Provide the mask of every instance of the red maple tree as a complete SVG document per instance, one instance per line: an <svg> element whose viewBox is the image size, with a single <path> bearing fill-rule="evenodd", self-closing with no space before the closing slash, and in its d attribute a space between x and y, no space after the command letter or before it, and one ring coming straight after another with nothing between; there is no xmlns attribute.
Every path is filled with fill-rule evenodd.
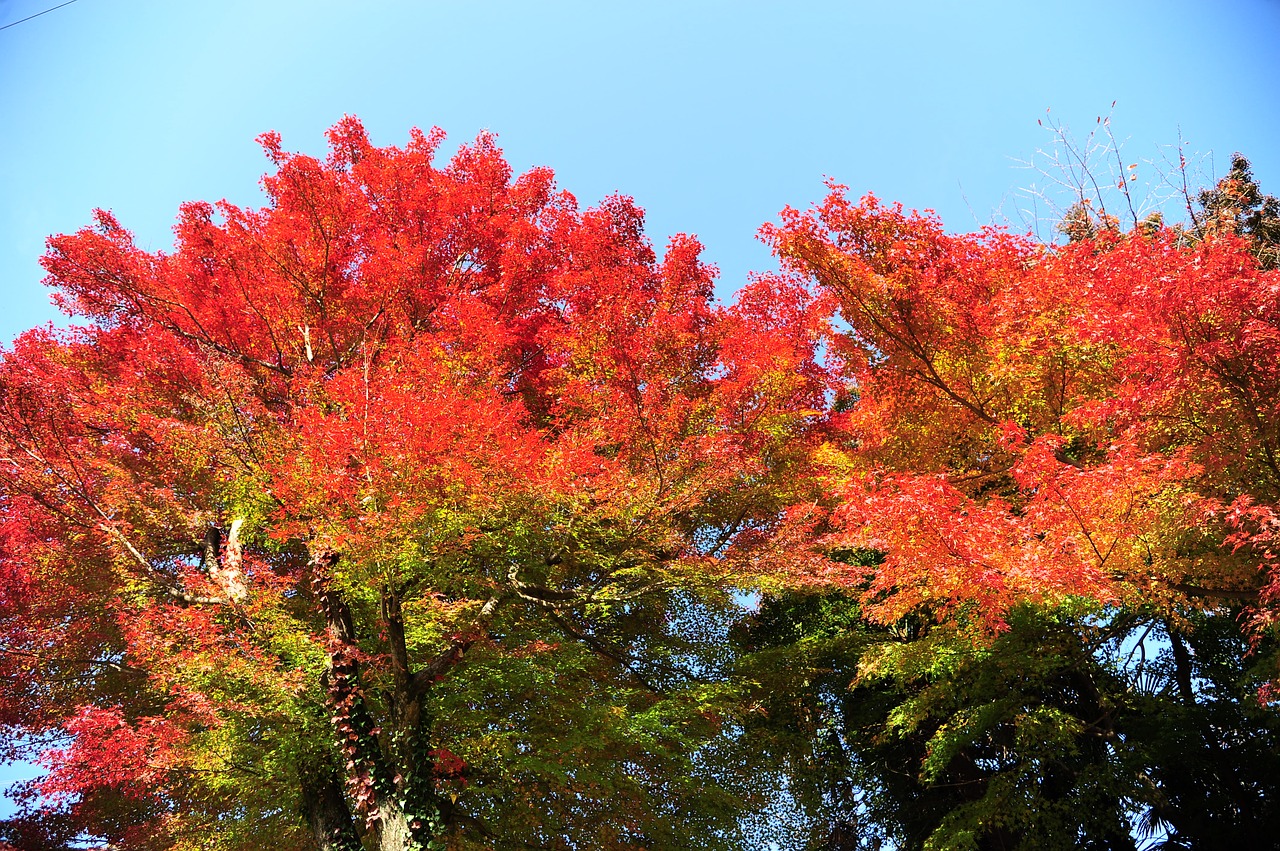
<svg viewBox="0 0 1280 851"><path fill-rule="evenodd" d="M659 793L706 800L693 777L684 737L714 733L715 716L683 697L656 657L676 594L713 597L724 549L743 529L768 530L793 483L786 471L821 402L823 377L810 360L815 334L754 305L719 308L695 239L675 236L660 261L643 234L641 210L621 196L584 211L539 168L515 178L490 136L462 147L444 168L433 163L442 133L414 134L406 148L375 148L354 118L332 128L326 160L285 152L273 133L261 140L274 164L264 209L184 204L172 253L144 252L106 211L91 228L51 239L44 263L60 304L85 325L25 333L0 363L1 721L32 736L66 739L42 757L51 771L39 790L64 801L80 827L123 848L178 847L217 832L224 847L353 847L414 848L433 842L545 841L560 834L599 847L630 847L627 837L681 830L646 801Z"/></svg>
<svg viewBox="0 0 1280 851"><path fill-rule="evenodd" d="M1244 240L1226 233L1201 242L1176 229L1107 232L1062 246L1045 246L994 228L973 234L948 234L937 219L867 198L855 204L836 185L824 203L808 213L786 210L780 223L763 231L793 278L815 282L816 297L832 304L828 365L840 390L846 438L828 454L830 498L806 520L820 555L862 548L884 555L872 568L828 563L824 575L863 589L869 615L888 624L911 612L999 629L1009 605L1030 601L1053 603L1076 597L1107 605L1213 606L1226 602L1252 604L1260 622L1270 622L1280 577L1272 568L1280 479L1275 464L1280 416L1280 278L1260 265ZM810 559L795 568L801 577L815 572Z"/></svg>

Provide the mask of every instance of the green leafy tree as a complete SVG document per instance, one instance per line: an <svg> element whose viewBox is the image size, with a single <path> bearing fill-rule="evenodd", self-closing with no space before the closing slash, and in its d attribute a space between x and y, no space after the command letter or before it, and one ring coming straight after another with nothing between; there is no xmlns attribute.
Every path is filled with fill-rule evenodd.
<svg viewBox="0 0 1280 851"><path fill-rule="evenodd" d="M1233 848L1246 846L1275 822L1278 720L1255 698L1268 673L1231 612L1198 615L1175 632L1157 615L1028 606L1010 612L1008 631L992 642L976 642L949 628L906 622L877 630L870 628L849 596L806 595L771 599L736 634L748 673L760 683L761 707L749 735L789 766L790 788L813 827L802 848L837 850L889 846L907 849L1124 848Z"/></svg>

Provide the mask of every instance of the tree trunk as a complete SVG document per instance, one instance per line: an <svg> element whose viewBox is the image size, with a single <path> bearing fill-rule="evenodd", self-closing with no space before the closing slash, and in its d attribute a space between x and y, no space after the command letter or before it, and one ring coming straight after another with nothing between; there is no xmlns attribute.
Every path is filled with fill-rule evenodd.
<svg viewBox="0 0 1280 851"><path fill-rule="evenodd" d="M342 793L338 777L330 770L323 770L315 773L304 771L301 782L304 812L318 851L363 851L359 840L349 807Z"/></svg>
<svg viewBox="0 0 1280 851"><path fill-rule="evenodd" d="M346 766L347 787L370 828L377 851L421 851L445 829L443 814L433 791L432 761L426 744L420 694L411 694L398 600L384 600L384 615L394 646L391 658L396 669L392 694L387 695L390 713L383 726L374 722L362 684L354 621L350 607L329 581L330 571L338 562L337 554L327 550L316 553L312 560L312 583L326 626L326 650L328 657L325 686L335 734Z"/></svg>
<svg viewBox="0 0 1280 851"><path fill-rule="evenodd" d="M1192 679L1192 664L1190 654L1182 637L1176 629L1166 621L1166 626L1169 635L1173 659L1175 663L1174 670L1174 678L1180 696L1185 704L1189 706L1194 706L1196 702L1196 697Z"/></svg>

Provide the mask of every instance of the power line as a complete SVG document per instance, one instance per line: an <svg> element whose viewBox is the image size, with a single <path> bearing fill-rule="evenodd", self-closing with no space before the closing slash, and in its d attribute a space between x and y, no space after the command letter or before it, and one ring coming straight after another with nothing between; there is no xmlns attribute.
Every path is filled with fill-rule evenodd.
<svg viewBox="0 0 1280 851"><path fill-rule="evenodd" d="M67 0L67 1L38 13L29 16L2 26L0 26L0 30L4 30L17 25L28 21L69 5L70 5L78 0Z"/></svg>

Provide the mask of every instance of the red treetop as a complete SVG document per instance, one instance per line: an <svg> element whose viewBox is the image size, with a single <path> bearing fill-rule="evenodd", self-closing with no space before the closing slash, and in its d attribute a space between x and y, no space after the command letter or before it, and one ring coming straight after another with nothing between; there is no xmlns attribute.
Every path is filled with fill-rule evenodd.
<svg viewBox="0 0 1280 851"><path fill-rule="evenodd" d="M834 497L822 545L827 551L866 548L883 554L882 566L827 568L864 589L871 614L888 623L912 612L951 615L999 629L1006 607L1019 600L1061 601L1076 596L1103 602L1199 601L1200 605L1269 600L1278 577L1256 566L1270 560L1280 482L1272 459L1280 416L1280 277L1261 269L1240 241L1227 237L1192 246L1172 230L1045 247L991 228L976 234L948 235L937 219L885 206L870 196L855 205L836 186L826 201L808 214L790 210L763 232L792 274L810 278L834 304L836 332L829 345L829 366L844 386L835 406L847 409L848 447L829 459Z"/></svg>

